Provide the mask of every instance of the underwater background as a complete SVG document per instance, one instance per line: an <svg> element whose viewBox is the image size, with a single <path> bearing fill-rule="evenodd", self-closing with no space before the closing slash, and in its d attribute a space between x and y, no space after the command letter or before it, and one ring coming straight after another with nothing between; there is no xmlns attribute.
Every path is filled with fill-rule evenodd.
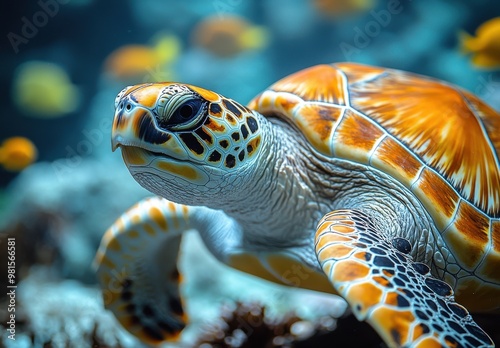
<svg viewBox="0 0 500 348"><path fill-rule="evenodd" d="M91 264L103 233L121 213L140 199L150 195L133 180L122 161L120 153L111 151L110 136L115 97L126 85L158 81L179 81L207 88L244 103L275 81L302 68L322 63L349 61L400 69L443 79L475 93L496 109L500 111L500 22L490 23L487 29L476 31L500 15L500 2L496 0L456 1L384 0L193 0L189 1L161 0L41 0L10 2L1 12L0 91L2 102L2 123L0 129L0 288L1 347L140 347L140 343L122 329L111 314L104 310ZM213 326L222 320L223 312L259 315L263 305L274 322L259 319L266 338L256 346L282 346L319 332L332 331L346 307L343 301L305 292L281 288L225 268L208 255L196 234L192 232L183 244L181 271L185 274L183 290L192 324L179 344L169 346L190 347L213 334ZM14 238L16 250L16 341L9 339L9 312L7 252L7 238ZM239 346L237 342L225 339L226 346ZM294 321L302 324L290 330Z"/></svg>

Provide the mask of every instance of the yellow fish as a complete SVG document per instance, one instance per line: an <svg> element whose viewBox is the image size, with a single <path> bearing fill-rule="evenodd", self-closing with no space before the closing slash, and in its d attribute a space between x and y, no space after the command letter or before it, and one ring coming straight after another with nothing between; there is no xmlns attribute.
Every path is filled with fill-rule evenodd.
<svg viewBox="0 0 500 348"><path fill-rule="evenodd" d="M42 118L53 118L66 116L70 113L75 112L80 104L80 93L79 88L72 83L68 74L61 66L50 62L32 60L24 63L17 68L16 75L12 88L12 96L19 109L27 116Z"/></svg>
<svg viewBox="0 0 500 348"><path fill-rule="evenodd" d="M477 66L483 68L493 68L500 67L500 17L496 17L485 22L476 30L476 37L472 36L465 32L460 35L462 50L465 53L472 54L472 63Z"/></svg>
<svg viewBox="0 0 500 348"><path fill-rule="evenodd" d="M6 170L13 171L21 171L35 161L37 157L37 150L34 144L27 138L17 136L6 139L0 147L0 163Z"/></svg>

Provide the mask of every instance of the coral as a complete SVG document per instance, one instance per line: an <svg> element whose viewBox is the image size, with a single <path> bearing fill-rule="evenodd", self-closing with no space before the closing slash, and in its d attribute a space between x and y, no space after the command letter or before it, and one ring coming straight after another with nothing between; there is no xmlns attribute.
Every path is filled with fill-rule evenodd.
<svg viewBox="0 0 500 348"><path fill-rule="evenodd" d="M254 303L249 304L238 302L233 306L227 305L223 307L221 317L218 323L205 327L204 333L200 335L196 345L203 348L218 347L239 347L243 348L258 347L268 348L277 347L330 347L332 341L330 334L336 331L337 321L334 317L327 316L311 321L302 318L293 313L287 313L279 317L267 315L265 307ZM380 342L376 334L372 332L374 341ZM374 331L367 326L363 329ZM335 341L342 341L338 337Z"/></svg>
<svg viewBox="0 0 500 348"><path fill-rule="evenodd" d="M78 282L66 280L62 281L55 278L50 270L44 267L39 267L21 282L16 289L15 320L15 347L26 347L81 348L85 347L100 348L129 348L138 346L138 342L120 328L112 314L103 309L102 301L97 290L83 286ZM0 307L0 325L4 327L0 332L0 347L2 342L7 347L12 347L12 341L8 337L9 333L6 329L9 313L4 309L8 308L6 302L1 302Z"/></svg>

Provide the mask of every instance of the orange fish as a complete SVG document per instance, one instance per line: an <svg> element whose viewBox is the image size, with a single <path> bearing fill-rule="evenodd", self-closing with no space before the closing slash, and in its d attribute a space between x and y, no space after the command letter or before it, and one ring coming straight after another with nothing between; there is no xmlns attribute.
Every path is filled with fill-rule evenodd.
<svg viewBox="0 0 500 348"><path fill-rule="evenodd" d="M328 17L340 17L346 15L358 13L367 11L373 8L376 4L376 0L312 0L312 5L320 15Z"/></svg>
<svg viewBox="0 0 500 348"><path fill-rule="evenodd" d="M147 81L156 80L170 80L171 76L163 76L166 74L164 65L174 62L181 52L180 41L177 37L167 34L159 34L153 41L153 45L147 45L133 44L122 46L111 53L106 60L105 64L105 68L110 74L119 79L126 79L140 77L147 77ZM163 71L162 76L148 76L149 75L157 75L157 71Z"/></svg>
<svg viewBox="0 0 500 348"><path fill-rule="evenodd" d="M37 150L34 144L27 138L17 136L6 139L0 147L0 163L6 170L13 171L20 171L22 170L34 162L37 158Z"/></svg>
<svg viewBox="0 0 500 348"><path fill-rule="evenodd" d="M206 18L201 22L195 28L192 34L192 40L194 44L203 48L215 55L222 58L230 58L242 52L250 50L260 49L266 46L268 42L268 33L265 28L258 26L252 25L241 17L228 15L221 18L217 17L210 17Z"/></svg>

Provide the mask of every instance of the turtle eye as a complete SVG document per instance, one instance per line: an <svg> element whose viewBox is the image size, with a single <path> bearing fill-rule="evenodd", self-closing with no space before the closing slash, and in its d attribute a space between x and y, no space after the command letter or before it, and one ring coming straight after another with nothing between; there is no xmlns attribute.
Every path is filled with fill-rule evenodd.
<svg viewBox="0 0 500 348"><path fill-rule="evenodd" d="M195 97L184 101L175 105L171 105L172 110L168 110L169 108L165 108L166 115L159 120L158 124L160 128L171 130L185 130L194 129L200 122L206 114L207 102L199 98Z"/></svg>
<svg viewBox="0 0 500 348"><path fill-rule="evenodd" d="M190 100L186 102L179 106L173 114L171 118L169 123L181 123L186 122L194 118L196 118L197 114L201 111L202 107L202 102L198 99L193 99L195 100Z"/></svg>

